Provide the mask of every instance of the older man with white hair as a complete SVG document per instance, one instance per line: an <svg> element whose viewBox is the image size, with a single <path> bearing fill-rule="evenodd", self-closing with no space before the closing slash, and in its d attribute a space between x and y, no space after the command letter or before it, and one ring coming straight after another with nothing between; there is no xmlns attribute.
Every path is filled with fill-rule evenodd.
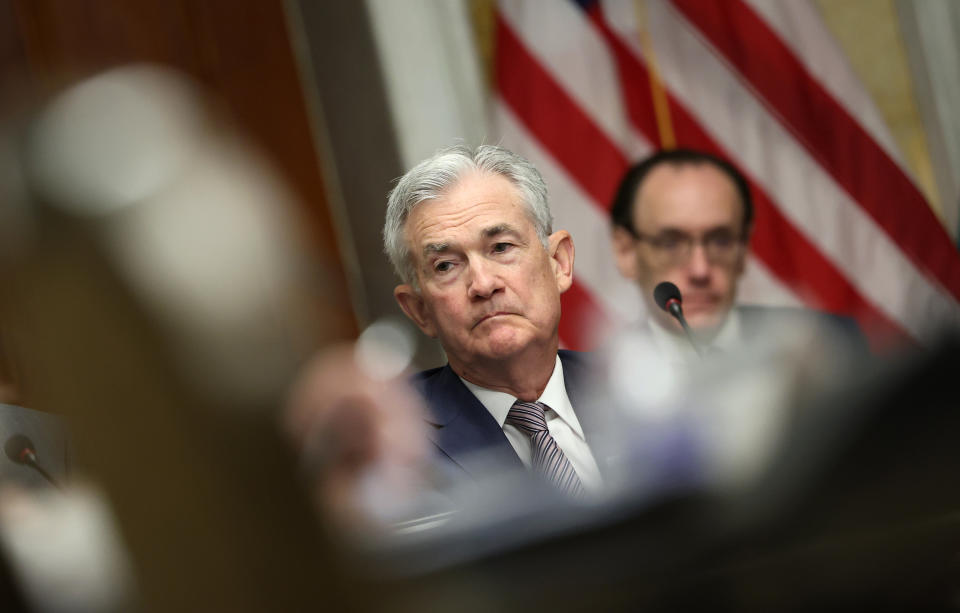
<svg viewBox="0 0 960 613"><path fill-rule="evenodd" d="M570 288L573 279L574 243L568 231L553 231L545 183L536 169L522 157L497 146L453 146L440 151L403 175L390 195L384 232L385 250L402 281L393 294L405 314L428 336L439 339L449 361L448 365L421 373L414 380L429 409L430 437L440 454L458 471L475 476L494 459L502 465L524 465L570 494L599 487L600 474L578 415L588 410L589 401L584 397L588 369L582 355L559 349L560 295Z"/></svg>
<svg viewBox="0 0 960 613"><path fill-rule="evenodd" d="M439 339L450 363L414 376L414 391L404 382L372 378L358 362L351 344L325 350L303 370L284 413L286 430L301 453L319 508L345 525L390 521L424 513L425 492L485 480L492 472L528 469L538 478L574 497L602 488L601 470L587 441L600 424L590 396L592 385L590 362L583 354L559 349L560 296L573 284L574 245L568 231L553 232L545 183L535 168L520 156L497 146L468 147L458 145L441 150L403 175L389 196L384 234L384 247L402 283L395 288L395 298L406 315L428 336Z"/></svg>

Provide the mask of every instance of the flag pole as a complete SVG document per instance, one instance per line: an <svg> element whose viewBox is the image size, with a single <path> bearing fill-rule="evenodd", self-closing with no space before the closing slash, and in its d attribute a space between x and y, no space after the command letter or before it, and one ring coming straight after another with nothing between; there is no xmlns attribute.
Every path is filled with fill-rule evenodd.
<svg viewBox="0 0 960 613"><path fill-rule="evenodd" d="M647 63L653 106L661 149L672 149L676 147L676 140L671 119L668 100L656 59L651 38L649 34L646 6L647 0L635 0L637 28L644 57Z"/></svg>

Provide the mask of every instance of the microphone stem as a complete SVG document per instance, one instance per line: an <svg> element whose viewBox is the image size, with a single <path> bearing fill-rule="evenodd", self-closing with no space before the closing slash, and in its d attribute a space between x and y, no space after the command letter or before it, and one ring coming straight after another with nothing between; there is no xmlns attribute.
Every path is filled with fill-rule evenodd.
<svg viewBox="0 0 960 613"><path fill-rule="evenodd" d="M670 312L680 323L688 339L688 340L698 356L702 358L702 351L694 339L692 332L683 315L681 307L678 303L672 303L669 307Z"/></svg>
<svg viewBox="0 0 960 613"><path fill-rule="evenodd" d="M25 463L37 471L50 483L59 490L63 491L63 488L59 482L41 466L35 461L31 454L25 459Z"/></svg>

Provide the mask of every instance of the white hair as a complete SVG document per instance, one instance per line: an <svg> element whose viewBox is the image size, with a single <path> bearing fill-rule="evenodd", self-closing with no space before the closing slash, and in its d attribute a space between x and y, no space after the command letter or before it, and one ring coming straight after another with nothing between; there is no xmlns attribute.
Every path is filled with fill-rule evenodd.
<svg viewBox="0 0 960 613"><path fill-rule="evenodd" d="M441 198L466 175L477 172L499 175L511 182L519 191L542 244L546 249L552 229L552 217L548 206L546 184L534 166L524 158L504 148L491 145L482 145L473 150L460 143L440 150L403 175L389 195L383 235L384 249L401 281L417 286L416 274L404 233L404 227L412 208L425 201Z"/></svg>

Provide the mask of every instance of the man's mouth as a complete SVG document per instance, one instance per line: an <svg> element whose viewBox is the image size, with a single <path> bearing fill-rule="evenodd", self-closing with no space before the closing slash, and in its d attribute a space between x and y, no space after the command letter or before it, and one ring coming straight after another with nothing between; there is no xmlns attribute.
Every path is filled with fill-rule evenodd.
<svg viewBox="0 0 960 613"><path fill-rule="evenodd" d="M509 315L512 315L513 313L505 311L499 311L487 314L482 317L474 324L473 328L475 328L484 322L497 317Z"/></svg>
<svg viewBox="0 0 960 613"><path fill-rule="evenodd" d="M682 303L683 309L686 311L694 311L710 310L715 309L720 300L713 296L684 296Z"/></svg>

